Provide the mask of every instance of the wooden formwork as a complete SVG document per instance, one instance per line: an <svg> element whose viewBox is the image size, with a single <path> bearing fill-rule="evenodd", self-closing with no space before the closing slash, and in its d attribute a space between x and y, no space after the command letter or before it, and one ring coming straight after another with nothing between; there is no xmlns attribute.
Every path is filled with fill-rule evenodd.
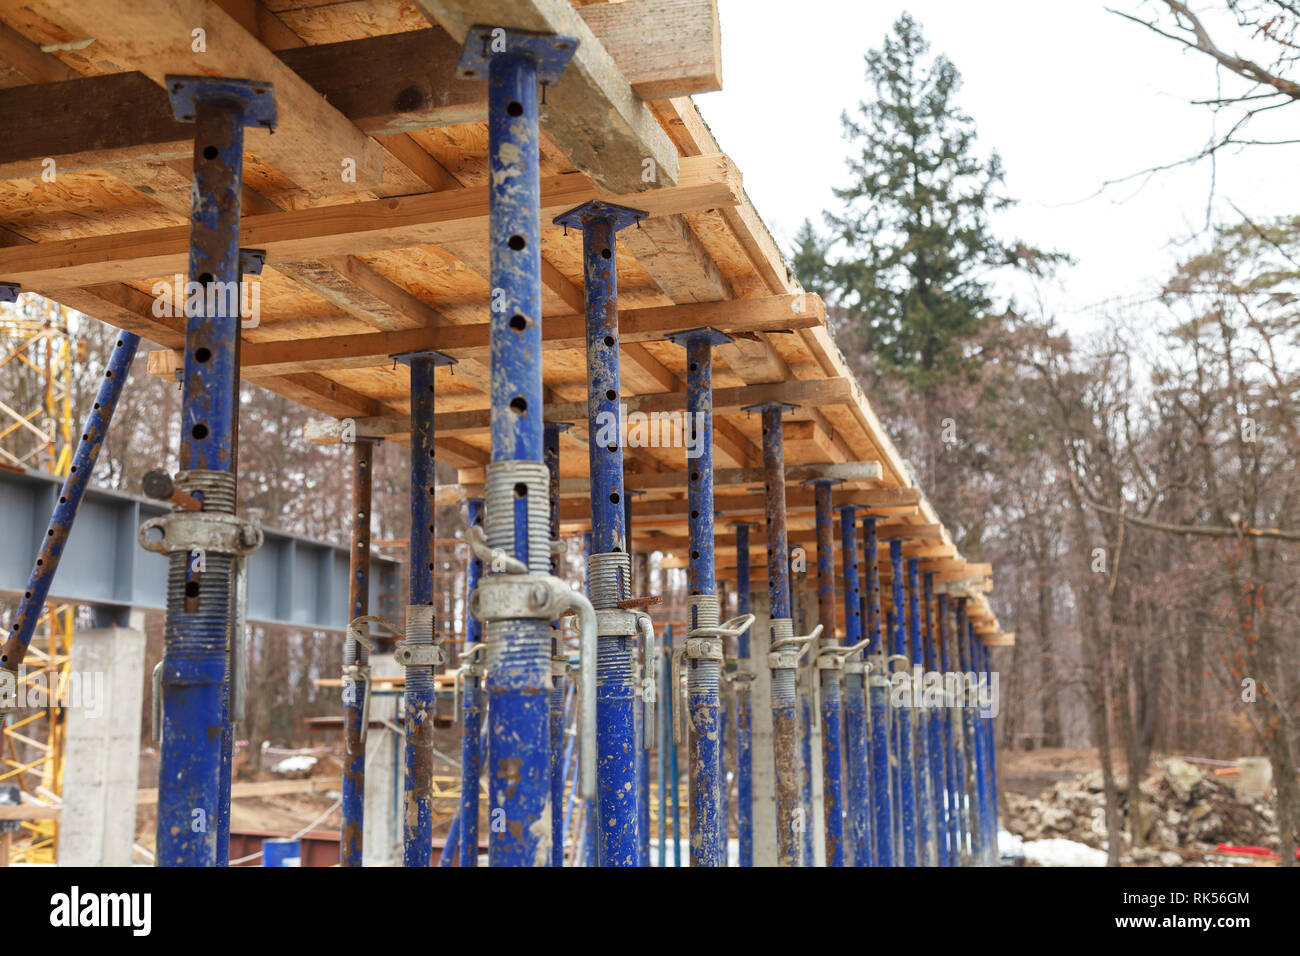
<svg viewBox="0 0 1300 956"><path fill-rule="evenodd" d="M669 417L684 410L685 351L664 338L671 332L710 325L734 337L715 350L717 509L727 520L762 516L760 421L742 408L773 399L796 404L785 430L791 540L812 544L812 494L794 481L848 465L835 502L858 503L885 517L883 533L907 539L903 552L970 597L975 628L988 642L1008 642L986 600L993 569L963 559L861 391L831 337L821 299L802 290L743 189L741 172L712 136L690 97L722 86L717 0L347 0L0 0L0 101L12 132L0 147L0 277L157 343L148 370L170 378L179 365L185 319L155 308L161 293L186 272L193 126L174 121L162 83L168 73L240 76L274 83L279 127L248 133L241 245L267 250L256 326L244 329L243 377L368 434L404 441L409 375L391 354L432 348L459 360L437 371L437 459L455 467L466 489L481 486L488 455L488 281L486 87L454 76L460 49L472 24L489 23L575 35L580 49L562 79L547 90L542 115L542 223L587 199L604 198L648 211L648 219L618 234L622 389L629 411ZM546 417L575 423L561 438L562 523L568 533L586 525L587 447L581 237L549 226L541 234ZM669 567L686 545L684 450L648 442L626 448L626 484L635 493L637 548L663 550ZM310 430L313 441L339 440L328 420ZM735 562L720 524L719 571Z"/></svg>

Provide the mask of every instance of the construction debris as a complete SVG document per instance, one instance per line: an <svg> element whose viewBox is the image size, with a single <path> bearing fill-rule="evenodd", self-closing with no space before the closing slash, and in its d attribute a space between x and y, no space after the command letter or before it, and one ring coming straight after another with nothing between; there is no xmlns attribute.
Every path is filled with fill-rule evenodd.
<svg viewBox="0 0 1300 956"><path fill-rule="evenodd" d="M1136 808L1131 807L1125 779L1117 776L1117 798L1123 842L1121 862L1172 865L1195 865L1218 851L1219 844L1277 848L1278 838L1271 794L1243 790L1242 795L1224 779L1176 757L1165 760L1140 785L1141 800ZM1007 830L1027 842L1052 839L1066 839L1098 849L1106 849L1106 812L1102 773L1098 770L1056 783L1034 798L1011 792L1006 793ZM1136 832L1130 824L1136 816Z"/></svg>

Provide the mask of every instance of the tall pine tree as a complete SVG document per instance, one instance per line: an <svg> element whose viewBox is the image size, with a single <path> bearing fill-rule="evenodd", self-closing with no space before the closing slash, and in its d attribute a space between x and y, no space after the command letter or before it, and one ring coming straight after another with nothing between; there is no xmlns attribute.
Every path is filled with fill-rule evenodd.
<svg viewBox="0 0 1300 956"><path fill-rule="evenodd" d="M985 322L992 304L988 283L990 270L1016 261L1017 251L1003 245L990 231L989 214L1011 203L1000 191L1004 174L996 152L984 160L975 154L975 124L953 104L961 81L957 69L945 56L929 57L929 47L916 20L904 13L882 47L866 54L867 76L875 91L875 99L859 104L856 115L842 114L845 133L854 150L848 161L852 182L834 193L845 203L840 214L825 214L832 231L824 246L807 223L797 239L796 271L811 289L825 290L844 313L846 330L888 370L899 374L922 392L953 378L969 365L965 346ZM825 254L827 246L839 254L832 262Z"/></svg>

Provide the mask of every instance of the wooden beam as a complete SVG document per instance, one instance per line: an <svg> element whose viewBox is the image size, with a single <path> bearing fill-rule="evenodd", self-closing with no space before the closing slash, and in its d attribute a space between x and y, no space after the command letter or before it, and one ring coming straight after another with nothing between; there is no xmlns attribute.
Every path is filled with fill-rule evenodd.
<svg viewBox="0 0 1300 956"><path fill-rule="evenodd" d="M465 325L441 325L406 331L245 343L241 351L241 365L248 377L312 370L323 371L338 368L376 367L391 364L390 355L411 351L434 350L460 360L489 360L489 326L487 322ZM662 340L671 333L710 325L723 331L799 327L821 321L822 302L817 296L801 295L630 310L620 314L620 342L625 352L642 342ZM543 349L585 349L585 317L564 316L543 321ZM150 359L165 376L183 360L179 354L169 359ZM814 388L812 394L825 394Z"/></svg>
<svg viewBox="0 0 1300 956"><path fill-rule="evenodd" d="M471 239L485 234L488 228L488 187L471 187L418 195L247 216L241 222L240 246L266 249L269 261L298 261ZM0 250L0 275L29 287L57 288L186 273L190 228L186 225L58 241ZM541 216L544 222L583 202L596 198L636 205L655 216L728 205L741 199L739 172L725 155L715 155L683 161L678 184L623 197L611 197L582 176L564 175L543 179Z"/></svg>
<svg viewBox="0 0 1300 956"><path fill-rule="evenodd" d="M787 483L794 484L816 477L822 477L824 472L844 480L855 481L874 481L880 477L881 470L878 462L862 462L849 465L816 466L792 465L786 467ZM671 471L660 473L625 476L625 485L632 491L685 491L687 487L686 471ZM749 487L763 484L764 472L758 468L714 469L714 488ZM561 496L587 496L590 491L590 479L582 477L561 478L559 492ZM464 493L469 497L482 497L484 490L483 485L467 485Z"/></svg>
<svg viewBox="0 0 1300 956"><path fill-rule="evenodd" d="M227 13L205 0L98 0L90 5L80 0L43 0L40 8L65 30L94 41L94 54L128 69L137 69L161 87L167 74L247 77L274 85L278 124L274 134L254 127L246 131L248 150L265 160L310 194L320 196L376 187L382 181L382 160L379 148ZM204 31L204 51L195 52L189 39L198 28ZM345 159L352 162L356 177L346 182L342 174Z"/></svg>
<svg viewBox="0 0 1300 956"><path fill-rule="evenodd" d="M853 504L872 509L896 506L915 506L920 500L919 491L909 488L884 488L841 493L838 500L842 504ZM655 500L639 502L634 517L635 524L653 523L661 519L685 519L690 510L686 500ZM730 519L735 515L762 514L765 509L765 497L757 494L717 496L715 507ZM811 511L816 507L812 490L787 489L786 502L787 512ZM562 501L560 508L561 520L570 521L590 517L589 503L579 501Z"/></svg>
<svg viewBox="0 0 1300 956"><path fill-rule="evenodd" d="M739 387L715 390L713 397L715 415L738 411L749 405L777 401L818 401L824 403L843 401L849 393L848 384L839 378L817 381L799 381ZM435 435L484 431L490 424L490 408L435 413ZM663 413L686 411L686 395L681 391L627 396L624 400L628 412ZM360 419L354 422L359 437L379 437L408 430L407 418L394 419ZM584 422L588 416L586 401L547 403L544 413L545 421L568 422ZM179 367L172 351L155 352L149 356L149 374L170 379ZM338 443L337 423L312 423L307 440L322 444ZM244 349L254 348L255 343L245 343ZM826 466L807 466L823 470Z"/></svg>
<svg viewBox="0 0 1300 956"><path fill-rule="evenodd" d="M192 152L192 126L175 121L162 87L138 71L83 77L5 25L0 23L0 61L31 84L0 91L0 111L30 134L0 141L0 180L39 176L44 158L54 158L60 171L99 168L131 162L185 158ZM276 51L278 58L364 133L385 138L416 130L485 121L487 108L485 84L455 75L462 45L437 26L421 30ZM583 11L581 15L642 99L682 96L721 89L720 41L715 0L635 0ZM255 24L239 21L251 34ZM277 45L262 37L258 38L274 50Z"/></svg>
<svg viewBox="0 0 1300 956"><path fill-rule="evenodd" d="M607 189L627 194L678 183L678 151L655 117L634 90L609 53L568 0L495 0L489 9L478 0L415 0L415 5L456 40L464 43L471 27L489 20L491 24L574 37L579 44L565 73L549 92L540 112L542 125L578 168ZM646 159L652 163L650 178L644 176Z"/></svg>

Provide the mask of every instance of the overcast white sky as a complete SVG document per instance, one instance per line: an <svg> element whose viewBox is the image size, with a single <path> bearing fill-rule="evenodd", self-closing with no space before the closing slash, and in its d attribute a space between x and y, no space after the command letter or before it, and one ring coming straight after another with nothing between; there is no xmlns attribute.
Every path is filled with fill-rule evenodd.
<svg viewBox="0 0 1300 956"><path fill-rule="evenodd" d="M1213 62L1116 16L1093 0L721 0L724 91L695 97L724 150L737 162L756 207L787 253L794 233L805 216L821 227L821 211L836 204L830 189L847 181L840 114L871 94L864 77L863 53L879 46L899 13L907 9L920 21L934 53L947 54L964 76L957 103L976 121L982 151L997 149L1005 164L1008 191L1020 204L994 220L1000 236L1070 253L1077 261L1041 290L1047 309L1075 331L1096 328L1113 302L1149 298L1180 256L1176 244L1203 230L1211 175L1210 163L1158 174L1141 189L1137 180L1095 195L1104 182L1195 154L1211 136L1209 111L1188 101L1217 95ZM1229 200L1253 218L1300 211L1300 146L1257 147L1219 155L1215 209L1218 216L1233 217ZM1300 116L1300 104L1250 128L1260 139L1295 138ZM1000 283L1001 292L1024 298L1031 291L1024 281L1010 276ZM1133 12L1148 9L1137 0L1114 0L1108 5ZM1220 42L1227 47L1241 34L1222 23ZM1224 93L1241 87L1225 77Z"/></svg>

